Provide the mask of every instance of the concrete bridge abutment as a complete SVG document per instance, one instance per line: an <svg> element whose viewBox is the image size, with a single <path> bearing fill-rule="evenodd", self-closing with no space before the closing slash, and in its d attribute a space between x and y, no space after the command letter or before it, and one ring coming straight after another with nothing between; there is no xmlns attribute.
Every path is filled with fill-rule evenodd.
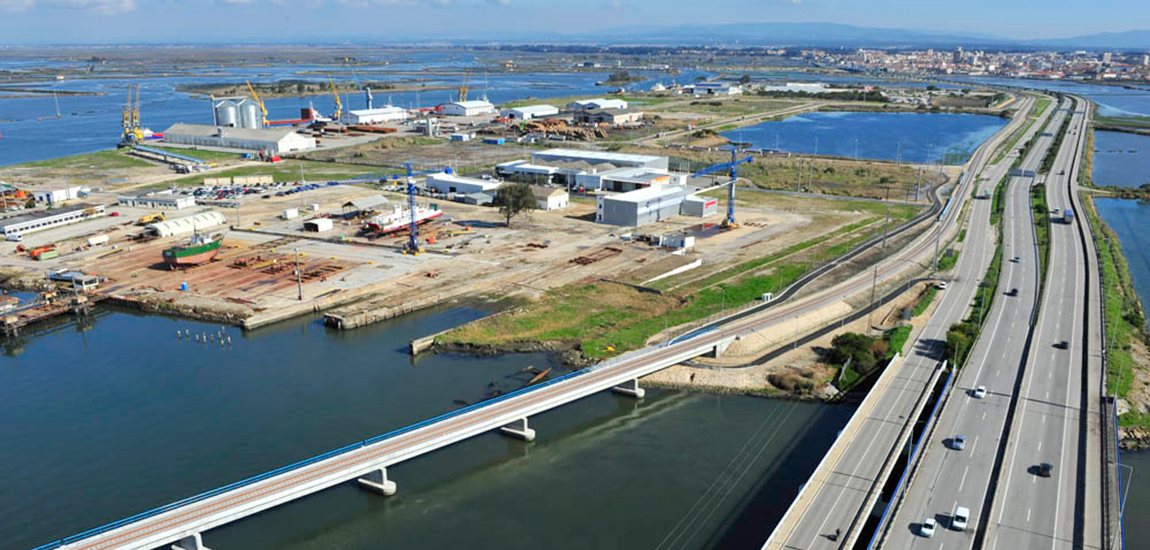
<svg viewBox="0 0 1150 550"><path fill-rule="evenodd" d="M170 546L171 550L210 550L203 545L201 534L197 533L191 536L181 539Z"/></svg>
<svg viewBox="0 0 1150 550"><path fill-rule="evenodd" d="M393 496L397 491L397 487L395 482L389 480L387 476L386 468L379 468L357 479L360 486L368 490L374 491L386 496Z"/></svg>
<svg viewBox="0 0 1150 550"><path fill-rule="evenodd" d="M642 399L645 395L645 390L639 386L638 378L629 381L619 386L612 388L613 392L633 397L637 399Z"/></svg>
<svg viewBox="0 0 1150 550"><path fill-rule="evenodd" d="M527 442L535 441L536 431L528 427L528 419L525 417L505 426L500 428L500 432L506 435L520 439Z"/></svg>

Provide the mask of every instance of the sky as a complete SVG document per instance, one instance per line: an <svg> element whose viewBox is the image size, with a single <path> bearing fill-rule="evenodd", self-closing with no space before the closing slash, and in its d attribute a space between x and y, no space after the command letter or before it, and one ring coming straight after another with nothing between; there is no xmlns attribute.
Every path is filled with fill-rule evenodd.
<svg viewBox="0 0 1150 550"><path fill-rule="evenodd" d="M989 35L1012 38L1055 38L1133 29L1150 27L1150 3L1145 0L963 0L415 0L0 0L0 44L179 43L276 41L315 42L458 39L462 38L515 41L520 37L564 35L634 25L678 25L762 22L829 22L865 26Z"/></svg>

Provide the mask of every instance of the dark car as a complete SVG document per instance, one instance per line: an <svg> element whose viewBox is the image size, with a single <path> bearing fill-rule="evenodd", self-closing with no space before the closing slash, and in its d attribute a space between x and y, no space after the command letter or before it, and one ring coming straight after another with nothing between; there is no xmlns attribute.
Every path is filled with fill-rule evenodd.
<svg viewBox="0 0 1150 550"><path fill-rule="evenodd" d="M1069 348L1069 342L1065 340L1062 340L1055 343L1056 348L1065 350Z"/></svg>
<svg viewBox="0 0 1150 550"><path fill-rule="evenodd" d="M1019 289L1017 288L1011 288L1007 293L1008 297L1009 296L1015 297L1019 295Z"/></svg>
<svg viewBox="0 0 1150 550"><path fill-rule="evenodd" d="M1038 467L1037 475L1041 477L1052 477L1054 470L1054 465L1050 463L1041 463Z"/></svg>

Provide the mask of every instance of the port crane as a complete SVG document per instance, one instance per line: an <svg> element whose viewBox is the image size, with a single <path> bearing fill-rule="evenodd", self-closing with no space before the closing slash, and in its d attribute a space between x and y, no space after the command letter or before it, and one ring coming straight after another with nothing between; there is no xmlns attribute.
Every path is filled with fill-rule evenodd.
<svg viewBox="0 0 1150 550"><path fill-rule="evenodd" d="M244 80L247 86L251 97L260 107L262 119L262 127L268 127L282 125L291 125L307 123L314 121L315 117L314 109L308 109L303 112L308 116L298 119L276 120L269 120L266 106L250 81Z"/></svg>
<svg viewBox="0 0 1150 550"><path fill-rule="evenodd" d="M416 194L415 177L419 176L446 172L451 173L451 168L418 172L414 172L410 162L406 162L402 166L406 171L406 190L408 197L408 205L410 216L410 232L409 239L404 249L404 254L410 254L417 255L421 253L422 249L419 242L416 200ZM398 181L401 175L392 175L393 181Z"/></svg>
<svg viewBox="0 0 1150 550"><path fill-rule="evenodd" d="M458 91L458 101L463 102L467 101L469 89L468 83L470 74L465 74L462 82L460 87Z"/></svg>
<svg viewBox="0 0 1150 550"><path fill-rule="evenodd" d="M726 163L721 163L710 166L693 174L692 177L700 177L706 175L729 170L730 180L728 190L728 210L727 215L721 224L721 228L726 229L734 229L738 226L735 220L734 209L734 202L735 188L738 177L737 174L737 168L740 164L753 162L753 157L738 158L738 150L732 146L731 151L731 161Z"/></svg>
<svg viewBox="0 0 1150 550"><path fill-rule="evenodd" d="M129 84L127 94L126 102L122 110L122 123L123 131L121 137L121 145L124 146L142 142L144 138L140 122L140 86ZM135 90L135 98L133 103L133 87Z"/></svg>
<svg viewBox="0 0 1150 550"><path fill-rule="evenodd" d="M369 110L373 109L373 97L371 88L363 85L355 68L350 62L349 58L345 57L345 62L351 70L357 88L363 90L365 94L366 109Z"/></svg>
<svg viewBox="0 0 1150 550"><path fill-rule="evenodd" d="M264 103L248 79L245 82L252 98L259 106L262 114L262 125L265 127L269 126L268 112Z"/></svg>
<svg viewBox="0 0 1150 550"><path fill-rule="evenodd" d="M331 76L329 74L329 83L335 103L335 110L333 116L333 120L340 123L342 116L342 103L337 89Z"/></svg>

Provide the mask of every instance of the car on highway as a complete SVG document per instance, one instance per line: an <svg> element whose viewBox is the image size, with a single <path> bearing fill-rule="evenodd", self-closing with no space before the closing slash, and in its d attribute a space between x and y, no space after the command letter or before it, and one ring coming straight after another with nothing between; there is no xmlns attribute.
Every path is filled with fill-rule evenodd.
<svg viewBox="0 0 1150 550"><path fill-rule="evenodd" d="M1052 477L1055 468L1052 463L1041 463L1038 467L1037 475L1041 477Z"/></svg>
<svg viewBox="0 0 1150 550"><path fill-rule="evenodd" d="M961 434L957 434L952 440L951 445L952 450L963 450L967 439L965 435Z"/></svg>
<svg viewBox="0 0 1150 550"><path fill-rule="evenodd" d="M974 390L973 395L976 398L981 399L985 398L988 389L984 386L979 386Z"/></svg>
<svg viewBox="0 0 1150 550"><path fill-rule="evenodd" d="M919 530L920 535L926 538L933 538L936 529L937 523L934 518L927 518L923 520L923 521Z"/></svg>
<svg viewBox="0 0 1150 550"><path fill-rule="evenodd" d="M936 288L939 290L945 290L948 286L946 281L938 281L940 282L936 283Z"/></svg>
<svg viewBox="0 0 1150 550"><path fill-rule="evenodd" d="M951 519L951 526L954 530L965 531L969 520L970 512L968 508L959 506L956 509Z"/></svg>
<svg viewBox="0 0 1150 550"><path fill-rule="evenodd" d="M1021 260L1019 256L1014 256L1011 260L1012 263L1020 263Z"/></svg>
<svg viewBox="0 0 1150 550"><path fill-rule="evenodd" d="M1019 295L1019 290L1016 286L1015 288L1011 288L1006 294L1007 296L1016 297Z"/></svg>
<svg viewBox="0 0 1150 550"><path fill-rule="evenodd" d="M1062 340L1055 343L1055 347L1059 349L1065 350L1069 348L1069 342L1065 340Z"/></svg>

